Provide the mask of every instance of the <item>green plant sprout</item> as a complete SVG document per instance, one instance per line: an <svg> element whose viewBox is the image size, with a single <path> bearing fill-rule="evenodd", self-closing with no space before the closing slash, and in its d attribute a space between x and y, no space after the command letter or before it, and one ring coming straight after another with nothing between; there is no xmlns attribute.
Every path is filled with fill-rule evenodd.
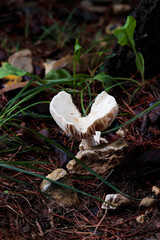
<svg viewBox="0 0 160 240"><path fill-rule="evenodd" d="M136 25L136 21L132 16L128 16L125 25L120 28L115 30L114 33L115 37L118 39L118 43L122 46L128 45L133 51L135 55L136 59L135 58L137 68L139 71L141 75L142 79L142 83L145 84L144 75L144 60L143 55L139 52L137 52L134 39L133 37L134 35Z"/></svg>
<svg viewBox="0 0 160 240"><path fill-rule="evenodd" d="M74 47L74 51L73 66L73 78L75 78L76 74L76 62L80 62L79 63L81 62L80 59L81 54L85 51L84 50L80 45L78 39L76 39ZM74 81L74 94L75 92L75 79Z"/></svg>

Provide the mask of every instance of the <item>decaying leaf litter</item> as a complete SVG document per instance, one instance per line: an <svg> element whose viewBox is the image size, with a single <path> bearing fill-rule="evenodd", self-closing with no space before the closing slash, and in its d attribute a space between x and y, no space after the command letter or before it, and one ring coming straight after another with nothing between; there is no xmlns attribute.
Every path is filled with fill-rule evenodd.
<svg viewBox="0 0 160 240"><path fill-rule="evenodd" d="M20 5L16 2L7 4L1 3L0 8L5 9L14 9L14 13L7 10L3 11L3 28L1 32L1 43L0 58L3 71L8 70L7 78L1 80L1 94L0 98L1 116L1 208L1 222L0 233L2 239L130 239L159 238L160 221L159 210L159 195L154 191L159 188L159 101L158 73L154 70L150 78L146 76L144 85L138 70L130 68L127 74L115 76L110 65L115 58L120 58L117 62L124 61L119 53L123 54L128 51L128 45L120 50L118 45L118 51L116 56L115 38L108 30L124 24L129 13L137 7L138 2L116 5L112 2L108 3L92 1L89 7L84 0L75 5L63 4L53 1L52 7L48 1L39 1L35 3L27 3L22 1ZM107 87L108 93L116 98L119 106L119 113L112 125L102 136L111 144L121 138L125 140L128 146L124 159L121 164L100 174L101 178L89 175L70 175L72 186L79 191L78 195L79 203L71 207L63 206L40 191L40 185L43 181L39 177L46 176L56 169L66 168L66 164L77 154L80 141L70 138L58 127L49 114L49 104L52 98L60 91L66 91L72 95L74 103L83 114L87 114L94 98ZM108 205L107 210L102 209L102 202L107 194L113 194L110 201L116 199L117 189L127 196L134 197L128 203L113 210ZM22 49L21 61L16 59L16 63L23 64L29 68L21 68L29 73L18 72L18 79L13 74L13 69L8 63L13 64L16 51L19 55ZM139 42L137 46L138 34L135 30L135 43L137 52L145 56ZM79 53L74 51L75 39L78 39L79 48L81 57L77 57ZM150 12L154 14L156 2L150 4ZM120 124L130 122L120 128ZM132 58L135 65L135 58L133 54ZM141 22L137 21L137 28ZM80 191L89 195L82 195ZM121 74L124 69L121 65ZM116 70L120 69L116 64ZM109 130L115 128L114 132ZM53 67L52 72L48 71Z"/></svg>

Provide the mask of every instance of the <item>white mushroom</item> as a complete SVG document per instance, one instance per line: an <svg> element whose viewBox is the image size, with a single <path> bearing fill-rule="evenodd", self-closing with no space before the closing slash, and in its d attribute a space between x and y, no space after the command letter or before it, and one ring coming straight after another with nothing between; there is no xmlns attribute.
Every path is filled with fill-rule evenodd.
<svg viewBox="0 0 160 240"><path fill-rule="evenodd" d="M70 94L63 91L54 96L50 104L50 112L52 116L61 129L65 131L68 134L79 139L83 139L84 148L90 148L98 144L97 143L94 138L96 131L102 131L108 127L109 127L116 117L118 112L118 105L114 97L108 94L104 91L97 96L91 108L90 112L87 117L82 117L76 106L74 105Z"/></svg>

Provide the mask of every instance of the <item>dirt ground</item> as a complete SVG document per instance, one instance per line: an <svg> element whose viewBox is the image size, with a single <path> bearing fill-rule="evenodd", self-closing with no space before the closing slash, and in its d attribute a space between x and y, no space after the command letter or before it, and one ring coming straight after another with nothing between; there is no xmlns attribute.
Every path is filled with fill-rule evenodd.
<svg viewBox="0 0 160 240"><path fill-rule="evenodd" d="M110 210L106 213L101 207L102 203L97 200L78 194L79 202L76 206L70 207L60 206L57 202L43 194L40 190L41 179L30 175L1 167L0 172L0 239L9 240L16 240L33 239L37 240L66 239L86 240L91 239L110 239L151 240L160 239L160 211L159 196L155 196L152 190L153 186L160 187L160 107L158 106L149 113L124 127L124 138L128 144L124 160L120 165L105 172L102 177L126 194L133 198L130 203L115 210ZM72 54L76 37L84 48L88 50L100 29L102 38L107 36L106 27L111 23L124 23L126 16L138 7L139 1L117 1L121 4L124 3L129 5L129 10L115 12L114 1L68 1L44 0L33 1L18 0L14 1L0 2L0 63L6 62L13 53L22 49L30 49L33 56L34 73L43 78L45 69L43 64L47 59L57 60ZM8 135L9 137L20 136L23 142L12 144L11 140L5 142L1 139L0 148L0 161L26 162L33 161L32 165L22 165L22 168L45 176L58 167L62 167L68 158L66 154L36 136L12 125L9 130L1 127L0 131L1 136ZM160 93L159 84L159 72L154 72L155 75L150 77L146 86L137 90L130 103L126 91L132 96L135 89L134 84L129 82L125 86L125 92L118 86L112 89L109 93L115 97L119 105L119 114L110 129L119 125L129 120L131 116L135 116L159 100ZM55 140L74 154L77 154L79 142L65 135L51 118L36 118L27 116L18 118L20 124L38 132L46 129L50 130L46 134L51 140ZM71 179L75 188L93 195L104 200L106 194L116 193L115 191L93 176L84 177L72 175ZM15 96L21 88L17 87L16 89L9 89L0 94L0 109L4 108L7 102ZM31 105L34 101L50 101L55 94L46 90L28 101ZM99 55L98 62L94 69L98 71L107 70L108 64L106 58L108 52L104 55ZM48 104L40 104L32 107L32 113L44 114L49 116ZM152 205L147 207L139 207L140 200L146 197L156 198L156 202ZM116 141L119 137L115 131L103 135L109 142ZM102 83L96 81L92 88L94 94L100 93L103 89ZM78 70L82 73L92 73L91 68L85 62ZM113 53L112 48L116 49L114 40L109 43L109 54ZM80 94L73 100L80 110ZM85 94L84 101L86 107L88 103L88 96ZM72 17L66 25L66 20L72 11ZM1 90L5 87L3 78L0 85ZM130 77L134 75L138 79L139 75L132 71ZM96 45L91 52L96 55ZM23 82L27 81L27 77L23 77ZM141 220L137 221L137 216L141 216ZM47 163L40 165L40 160ZM72 73L72 68L66 70ZM49 34L46 29L50 29Z"/></svg>

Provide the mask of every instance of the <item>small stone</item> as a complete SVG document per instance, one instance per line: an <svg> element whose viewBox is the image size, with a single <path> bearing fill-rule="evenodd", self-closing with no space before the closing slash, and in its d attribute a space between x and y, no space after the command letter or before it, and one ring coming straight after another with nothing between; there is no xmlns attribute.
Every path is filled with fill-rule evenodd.
<svg viewBox="0 0 160 240"><path fill-rule="evenodd" d="M137 216L136 220L137 222L142 224L143 223L144 223L145 218L145 214L141 214L143 215Z"/></svg>
<svg viewBox="0 0 160 240"><path fill-rule="evenodd" d="M78 197L76 192L72 190L58 185L53 183L46 180L43 180L41 186L41 191L48 194L49 196L55 200L59 205L64 206L70 207L77 204L79 201ZM58 181L71 187L74 188L70 179L67 173L64 169L60 168L59 168L55 170L50 174L45 177L48 178L49 178L55 181Z"/></svg>
<svg viewBox="0 0 160 240"><path fill-rule="evenodd" d="M160 194L160 190L157 186L153 186L152 188L152 192L156 195L154 196L159 196Z"/></svg>
<svg viewBox="0 0 160 240"><path fill-rule="evenodd" d="M9 57L8 62L12 65L17 68L22 69L30 73L33 73L32 58L32 54L30 50L28 49L24 49L26 50L22 50L15 53Z"/></svg>
<svg viewBox="0 0 160 240"><path fill-rule="evenodd" d="M146 212L145 210L145 213L141 215L137 216L136 221L139 223L144 223L145 218L145 216L146 218L149 213L148 209Z"/></svg>
<svg viewBox="0 0 160 240"><path fill-rule="evenodd" d="M120 129L119 128L117 132L116 130L116 133L119 137L124 138L125 136L124 130L121 128Z"/></svg>
<svg viewBox="0 0 160 240"><path fill-rule="evenodd" d="M118 140L108 144L104 143L96 146L91 149L87 149L79 151L76 156L79 160L83 162L90 168L96 172L96 173L101 174L105 173L107 170L113 168L118 165L123 161L124 157L124 149L128 146L125 140L123 139L118 139ZM66 166L69 172L73 174L86 175L91 175L91 173L78 163L74 160L71 160Z"/></svg>
<svg viewBox="0 0 160 240"><path fill-rule="evenodd" d="M157 200L153 198L150 197L146 197L142 199L139 205L139 207L151 207Z"/></svg>
<svg viewBox="0 0 160 240"><path fill-rule="evenodd" d="M112 205L105 203L103 203L101 208L104 209L111 209L113 210L122 205L128 204L130 203L130 199L129 199L126 197L120 194L107 194L105 198L105 201L114 205L113 207Z"/></svg>

